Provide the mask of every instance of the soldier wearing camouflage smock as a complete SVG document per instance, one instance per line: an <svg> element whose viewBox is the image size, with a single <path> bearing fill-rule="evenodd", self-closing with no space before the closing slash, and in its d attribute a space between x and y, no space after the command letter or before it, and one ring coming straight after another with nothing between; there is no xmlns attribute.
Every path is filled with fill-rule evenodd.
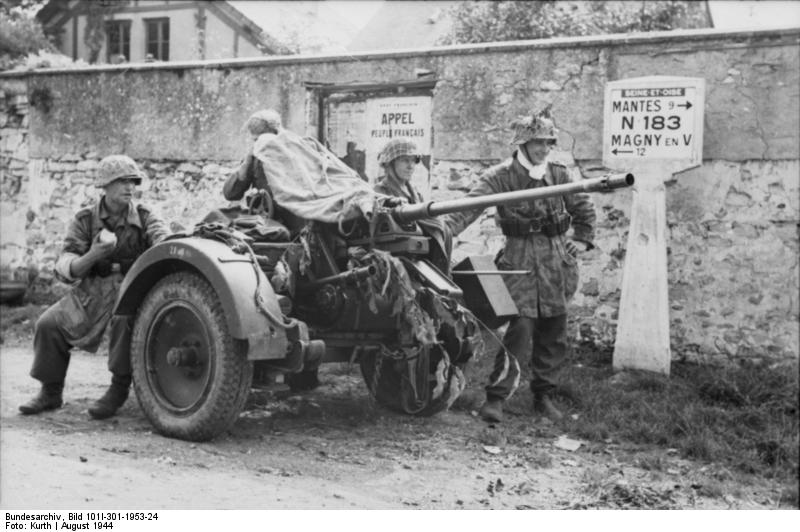
<svg viewBox="0 0 800 532"><path fill-rule="evenodd" d="M387 142L380 151L378 155L378 162L383 171L383 175L379 176L374 187L376 192L401 199L410 204L420 203L425 201L422 195L411 181L417 165L421 162L421 156L416 144L407 138L394 138ZM436 218L427 218L416 221L422 230L433 239L436 245L431 247L430 258L431 262L446 274L450 271L450 256L452 249L452 235L443 222Z"/></svg>
<svg viewBox="0 0 800 532"><path fill-rule="evenodd" d="M500 270L529 270L528 274L505 276L505 282L521 314L509 324L503 343L517 359L531 358L532 379L530 387L534 397L534 410L552 419L560 419L562 415L551 401L551 395L556 385L556 376L567 355L567 303L577 290L578 274L577 255L580 247L586 250L593 248L595 214L593 205L586 194L577 193L568 196L536 200L497 208L497 221L506 238L504 247L495 260ZM476 196L563 184L571 181L566 166L549 160L549 155L558 137L548 109L535 116L528 116L513 122L514 136L511 142L517 148L510 159L486 171L468 196ZM489 421L500 421L502 417L502 404L513 392L519 379L519 366L498 355L494 371L486 388L487 400L481 410L482 417ZM449 215L445 220L455 234L459 234L480 215L480 210ZM573 230L571 237L566 236L571 226Z"/></svg>
<svg viewBox="0 0 800 532"><path fill-rule="evenodd" d="M72 221L65 239L63 251L55 266L56 278L74 285L67 295L46 310L36 323L34 339L34 359L30 375L42 383L42 388L36 397L19 408L22 413L28 415L59 408L63 405L62 392L70 358L70 349L76 347L93 353L97 350L106 328L110 326L108 367L112 374L111 385L104 395L88 411L94 419L103 419L114 415L127 399L131 382L130 337L133 316L112 316L120 284L125 274L139 255L169 235L164 222L147 208L132 201L135 187L140 184L144 175L131 158L123 155L111 155L100 161L95 185L105 191L96 205L80 210Z"/></svg>

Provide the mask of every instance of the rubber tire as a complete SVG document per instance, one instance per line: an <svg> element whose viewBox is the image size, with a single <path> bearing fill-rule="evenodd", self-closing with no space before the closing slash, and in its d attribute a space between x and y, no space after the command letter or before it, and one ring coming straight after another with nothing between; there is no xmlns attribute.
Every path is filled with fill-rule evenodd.
<svg viewBox="0 0 800 532"><path fill-rule="evenodd" d="M402 383L405 375L396 369L395 361L387 358L383 361L377 392L371 389L374 377L375 359L375 352L360 356L359 361L361 372L368 389L377 402L384 407L396 412L419 417L428 417L436 414L446 409L449 396L449 386L437 399L433 400L432 395L435 384L431 382L424 405L415 411L410 411L403 407L400 398ZM429 366L427 374L429 377L433 375L440 358L435 356L429 362ZM448 376L448 383L452 376L452 367Z"/></svg>
<svg viewBox="0 0 800 532"><path fill-rule="evenodd" d="M192 441L208 441L231 427L237 419L247 399L252 382L253 364L247 360L244 343L233 339L229 334L222 306L215 291L206 280L194 273L184 271L171 274L158 282L145 297L136 317L132 333L131 353L135 392L143 412L158 432L165 436ZM204 391L205 396L194 411L178 415L163 406L151 386L147 373L146 349L149 330L160 309L176 301L181 301L194 307L201 317L210 338L208 354L212 373L211 378Z"/></svg>

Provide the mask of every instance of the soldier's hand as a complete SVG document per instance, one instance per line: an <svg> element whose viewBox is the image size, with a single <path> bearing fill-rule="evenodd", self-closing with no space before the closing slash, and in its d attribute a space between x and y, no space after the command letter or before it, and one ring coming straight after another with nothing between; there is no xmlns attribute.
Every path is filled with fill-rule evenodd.
<svg viewBox="0 0 800 532"><path fill-rule="evenodd" d="M565 248L568 253L573 257L577 257L579 250L579 249L575 242L571 240L567 239L566 241L565 239Z"/></svg>
<svg viewBox="0 0 800 532"><path fill-rule="evenodd" d="M100 237L103 235L102 230L95 238L92 243L89 253L99 259L104 258L112 253L116 246L116 238L110 239Z"/></svg>
<svg viewBox="0 0 800 532"><path fill-rule="evenodd" d="M405 198L390 196L384 199L382 205L387 208L392 208L400 206L408 203Z"/></svg>

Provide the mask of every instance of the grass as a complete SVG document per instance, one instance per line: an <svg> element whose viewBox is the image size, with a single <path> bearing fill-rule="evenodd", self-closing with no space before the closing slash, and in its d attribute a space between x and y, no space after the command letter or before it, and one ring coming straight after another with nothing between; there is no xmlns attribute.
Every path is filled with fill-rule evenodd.
<svg viewBox="0 0 800 532"><path fill-rule="evenodd" d="M724 368L683 363L673 363L670 377L644 372L612 373L609 353L597 353L578 348L574 362L563 374L562 404L567 403L579 412L578 420L568 418L562 423L570 432L585 439L602 441L607 439L676 449L684 457L723 465L737 471L777 480L788 485L797 505L798 451L798 366L778 368L755 364ZM657 470L664 466L653 459L649 466Z"/></svg>

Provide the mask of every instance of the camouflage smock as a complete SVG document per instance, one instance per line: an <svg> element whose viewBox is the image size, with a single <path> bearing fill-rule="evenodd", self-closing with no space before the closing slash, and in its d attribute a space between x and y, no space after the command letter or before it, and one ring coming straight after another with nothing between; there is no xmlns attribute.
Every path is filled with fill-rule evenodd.
<svg viewBox="0 0 800 532"><path fill-rule="evenodd" d="M532 318L558 316L566 313L568 300L575 294L578 282L578 267L576 259L565 249L566 233L551 238L538 231L522 236L506 236L505 246L496 259L498 269L511 270L531 270L528 275L507 275L504 279L521 315ZM498 218L545 218L548 214L568 212L572 217L573 239L593 246L595 214L593 205L587 194L577 193L568 196L537 200L524 203L497 207ZM525 168L517 159L516 152L514 157L487 170L467 197L482 196L489 194L522 190L571 182L565 166L551 162L547 164L544 177L540 180L531 178ZM479 217L482 211L472 211L448 215L444 220L454 233L458 234Z"/></svg>
<svg viewBox="0 0 800 532"><path fill-rule="evenodd" d="M165 223L147 208L130 202L126 213L116 219L116 223L112 224L114 217L109 213L102 198L96 205L82 209L74 217L67 232L62 253L55 266L56 277L67 283L75 283L69 292L55 304L57 315L56 320L70 345L92 352L96 351L112 313L124 274L117 272L102 276L97 274L96 264L83 279L72 278L71 264L74 259L88 252L94 239L104 227L116 234L117 244L112 254L101 262L130 264L148 248L164 239L170 233Z"/></svg>
<svg viewBox="0 0 800 532"><path fill-rule="evenodd" d="M450 271L450 257L452 249L452 234L442 220L437 218L427 218L416 221L427 235L436 240L437 244L436 248L432 248L430 258L433 264L449 276ZM410 204L421 203L425 201L422 195L410 182L402 183L386 174L379 178L374 187L375 191L381 194L406 199Z"/></svg>

